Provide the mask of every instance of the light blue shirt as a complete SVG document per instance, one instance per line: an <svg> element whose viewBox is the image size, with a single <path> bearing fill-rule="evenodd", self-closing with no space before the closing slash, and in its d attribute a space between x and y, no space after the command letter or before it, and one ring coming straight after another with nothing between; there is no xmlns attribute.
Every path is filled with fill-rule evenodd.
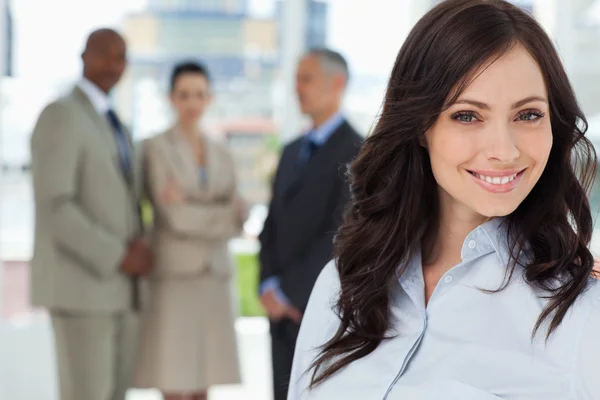
<svg viewBox="0 0 600 400"><path fill-rule="evenodd" d="M361 400L599 400L600 395L600 283L590 279L590 286L572 307L559 327L545 344L545 324L532 341L532 330L547 301L543 299L541 290L534 289L524 281L524 269L519 266L507 287L498 293L488 294L479 289L498 289L504 281L508 256L504 230L500 224L501 219L495 219L477 228L467 236L462 248L462 262L443 275L425 307L424 281L420 256L413 260L393 289L390 305L392 318L398 321L387 336L397 335L391 339L383 341L373 353L353 363L311 391L306 390L312 372L304 373L319 351L315 350L333 336L340 321L331 309L340 285L335 263L331 262L324 268L313 290L302 324L296 348L288 400L328 400L332 399Z"/></svg>
<svg viewBox="0 0 600 400"><path fill-rule="evenodd" d="M342 113L338 112L330 118L318 128L314 128L305 134L302 145L303 145L300 152L300 158L301 162L306 162L309 156L308 152L309 150L309 142L311 142L318 147L322 147L332 135L339 127L343 123L345 119Z"/></svg>

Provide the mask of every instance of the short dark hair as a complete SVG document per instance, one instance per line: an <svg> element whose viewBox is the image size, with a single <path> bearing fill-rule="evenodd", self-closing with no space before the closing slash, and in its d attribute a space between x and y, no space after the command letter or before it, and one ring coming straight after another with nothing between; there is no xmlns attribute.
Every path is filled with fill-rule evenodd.
<svg viewBox="0 0 600 400"><path fill-rule="evenodd" d="M339 52L326 48L311 48L306 54L306 56L312 56L316 58L319 62L322 68L328 72L333 73L341 73L345 78L347 83L349 79L349 71L348 64L346 60Z"/></svg>
<svg viewBox="0 0 600 400"><path fill-rule="evenodd" d="M199 62L193 61L186 61L175 65L171 74L170 83L170 91L173 92L175 88L176 82L179 77L185 74L197 74L205 77L209 83L209 85L211 81L209 72L205 65Z"/></svg>

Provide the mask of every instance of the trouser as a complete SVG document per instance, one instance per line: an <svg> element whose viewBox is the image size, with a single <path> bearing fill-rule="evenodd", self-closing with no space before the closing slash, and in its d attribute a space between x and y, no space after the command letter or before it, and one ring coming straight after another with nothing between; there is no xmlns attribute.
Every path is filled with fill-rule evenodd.
<svg viewBox="0 0 600 400"><path fill-rule="evenodd" d="M272 356L273 378L273 386L274 400L286 400L289 384L296 341L299 331L300 326L288 319L277 322L271 322L271 338Z"/></svg>
<svg viewBox="0 0 600 400"><path fill-rule="evenodd" d="M54 334L59 377L60 400L125 400L126 393L131 384L135 366L138 326L138 316L132 312L108 313L81 313L61 311L50 311Z"/></svg>

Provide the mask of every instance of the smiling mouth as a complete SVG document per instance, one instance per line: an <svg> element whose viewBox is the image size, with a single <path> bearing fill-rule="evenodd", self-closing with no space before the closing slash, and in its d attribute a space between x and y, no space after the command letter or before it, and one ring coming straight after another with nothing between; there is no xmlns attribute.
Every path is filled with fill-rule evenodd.
<svg viewBox="0 0 600 400"><path fill-rule="evenodd" d="M492 185L505 185L513 181L518 177L524 173L525 169L524 169L516 173L510 175L496 176L488 176L477 173L472 171L467 171L472 175L482 181Z"/></svg>

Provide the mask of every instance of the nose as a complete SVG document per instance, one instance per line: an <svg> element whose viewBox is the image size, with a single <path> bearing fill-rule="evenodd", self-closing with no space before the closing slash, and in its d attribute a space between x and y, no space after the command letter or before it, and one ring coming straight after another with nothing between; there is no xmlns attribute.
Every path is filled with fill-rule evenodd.
<svg viewBox="0 0 600 400"><path fill-rule="evenodd" d="M509 124L499 124L490 129L486 136L486 151L488 159L504 163L509 163L514 161L519 158L520 152L517 145L516 136Z"/></svg>

